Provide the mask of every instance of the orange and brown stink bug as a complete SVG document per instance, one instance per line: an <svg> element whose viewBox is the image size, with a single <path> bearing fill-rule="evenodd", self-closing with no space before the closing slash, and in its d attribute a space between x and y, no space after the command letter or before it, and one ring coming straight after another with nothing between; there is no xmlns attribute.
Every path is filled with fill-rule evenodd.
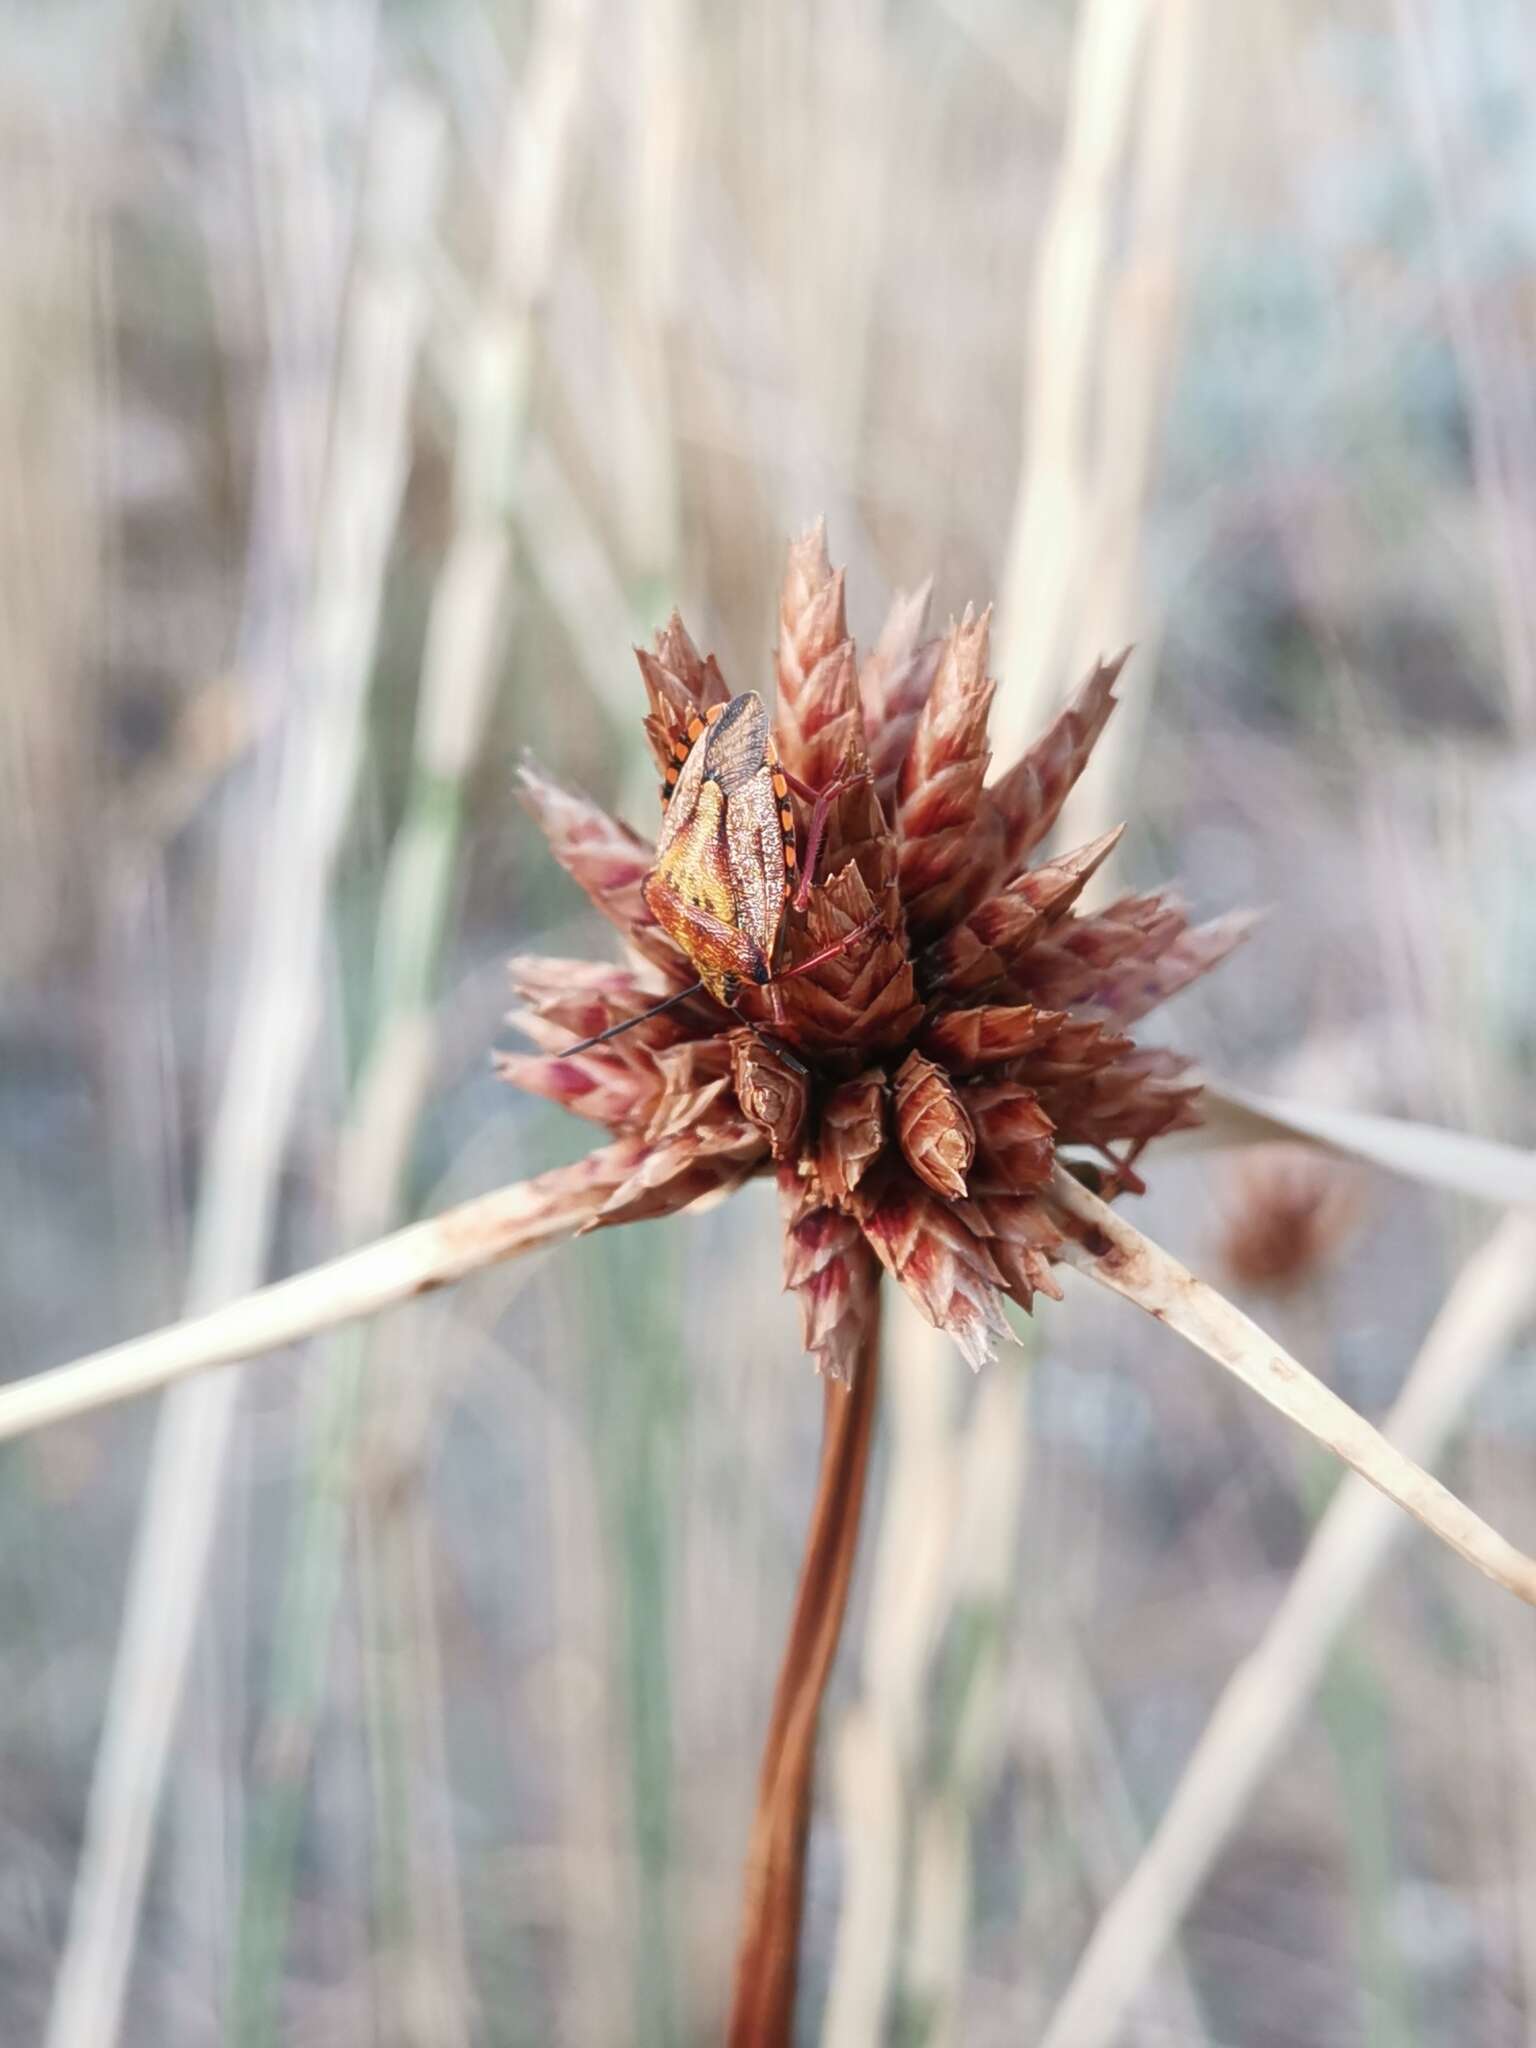
<svg viewBox="0 0 1536 2048"><path fill-rule="evenodd" d="M805 790L780 763L764 705L756 693L744 693L692 720L676 741L663 792L665 811L654 867L642 883L642 895L653 917L699 972L699 981L642 1013L648 1016L703 989L729 1008L743 983L767 986L806 972L865 936L878 919L867 922L782 974L777 967L787 908L805 909L830 805L839 792L864 778L862 769L844 776L819 793ZM798 856L790 783L813 807L803 865ZM637 1015L567 1050L581 1051L643 1020Z"/></svg>

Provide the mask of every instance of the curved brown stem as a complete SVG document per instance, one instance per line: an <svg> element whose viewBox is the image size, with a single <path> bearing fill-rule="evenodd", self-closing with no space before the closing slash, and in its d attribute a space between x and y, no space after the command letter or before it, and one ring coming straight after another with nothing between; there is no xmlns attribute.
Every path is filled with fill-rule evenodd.
<svg viewBox="0 0 1536 2048"><path fill-rule="evenodd" d="M728 2035L729 2048L787 2048L792 2036L807 1836L819 1711L841 1632L856 1551L877 1393L879 1334L877 1312L871 1320L851 1388L829 1380L825 1386L825 1421L818 1480L802 1568L760 1768L757 1802L746 1862L744 1902Z"/></svg>

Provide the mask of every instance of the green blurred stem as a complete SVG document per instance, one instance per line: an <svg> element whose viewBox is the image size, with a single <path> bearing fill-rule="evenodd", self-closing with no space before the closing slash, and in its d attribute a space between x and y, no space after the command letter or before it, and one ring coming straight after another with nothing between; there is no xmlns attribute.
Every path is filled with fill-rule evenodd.
<svg viewBox="0 0 1536 2048"><path fill-rule="evenodd" d="M290 1551L275 1637L266 1731L257 1765L263 1779L252 1797L236 1934L232 2017L237 2048L265 2048L279 2039L277 1997L282 1978L307 1781L328 1680L354 1490L354 1465L367 1376L368 1333L357 1329L334 1338L330 1369L316 1375L300 1495L302 1503ZM371 1046L354 1095L365 1110L376 1094L370 1083L397 1030L424 1009L437 976L456 868L462 812L457 790L418 770L392 859L380 918ZM382 1829L398 1839L399 1769L376 1774ZM383 1213L400 1207L406 1160L400 1153L387 1183L370 1191ZM398 1883L380 1903L385 1919L398 1919L403 1907ZM383 1853L377 1860L387 1890L394 1859Z"/></svg>
<svg viewBox="0 0 1536 2048"><path fill-rule="evenodd" d="M1346 1645L1335 1652L1319 1695L1320 1716L1335 1755L1342 1810L1347 1821L1360 1950L1361 2034L1379 2048L1412 2048L1420 2040L1411 1978L1389 1920L1395 1856L1390 1774L1390 1699L1368 1658Z"/></svg>
<svg viewBox="0 0 1536 2048"><path fill-rule="evenodd" d="M638 2048L669 2048L679 2037L675 1991L676 1944L673 1911L673 1787L671 1654L673 1503L678 1496L672 1456L685 1387L678 1370L679 1332L668 1326L668 1307L679 1299L653 1227L625 1233L609 1250L606 1269L617 1292L610 1309L610 1326L626 1353L622 1370L613 1370L614 1344L593 1346L592 1400L603 1497L616 1576L623 1588L620 1680L624 1699L637 1888L634 1966L634 2040Z"/></svg>
<svg viewBox="0 0 1536 2048"><path fill-rule="evenodd" d="M274 1643L263 1782L253 1794L235 1942L233 2020L237 2048L265 2048L279 2040L277 1998L283 1973L305 1790L327 1684L354 1490L355 1456L365 1397L369 1334L359 1329L334 1339L330 1369L316 1375L300 1492L303 1504L292 1541ZM391 851L380 904L368 1043L353 1092L352 1124L341 1149L354 1161L352 1197L343 1196L348 1235L360 1238L392 1221L402 1208L421 1074L405 1071L397 1055L427 1020L447 930L462 834L463 786L473 749L464 746L459 774L448 775L415 758L404 815ZM384 1851L400 1844L400 1769L376 1757L375 1783ZM394 1856L381 1852L379 1911L384 1922L398 1922L405 1907ZM385 1753L399 1745L375 1723Z"/></svg>

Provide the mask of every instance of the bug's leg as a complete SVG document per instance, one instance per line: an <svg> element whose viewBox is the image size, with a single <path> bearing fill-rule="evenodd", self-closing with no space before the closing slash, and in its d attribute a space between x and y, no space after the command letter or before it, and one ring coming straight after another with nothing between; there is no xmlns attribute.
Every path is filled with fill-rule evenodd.
<svg viewBox="0 0 1536 2048"><path fill-rule="evenodd" d="M839 954L881 926L881 917L876 912L852 930L794 966L774 976L769 986L801 976Z"/></svg>
<svg viewBox="0 0 1536 2048"><path fill-rule="evenodd" d="M782 1038L765 1029L750 1018L742 1018L744 1022L761 1044L770 1050L789 1067L801 1076L806 1076L809 1070ZM782 1023L782 1016L777 1016L775 1022Z"/></svg>
<svg viewBox="0 0 1536 2048"><path fill-rule="evenodd" d="M799 883L793 900L796 910L804 911L816 878L820 854L831 806L843 792L868 780L868 771L862 769L839 777L810 799L812 807Z"/></svg>

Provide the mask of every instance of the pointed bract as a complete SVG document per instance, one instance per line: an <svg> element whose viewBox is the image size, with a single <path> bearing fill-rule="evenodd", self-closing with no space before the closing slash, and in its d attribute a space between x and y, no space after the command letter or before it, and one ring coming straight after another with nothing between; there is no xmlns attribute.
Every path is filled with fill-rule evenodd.
<svg viewBox="0 0 1536 2048"><path fill-rule="evenodd" d="M976 880L995 865L996 820L979 812L988 761L987 721L995 685L987 673L991 608L977 617L970 608L946 636L931 690L921 710L896 782L895 803L901 893L913 939L919 946L935 938L976 901Z"/></svg>
<svg viewBox="0 0 1536 2048"><path fill-rule="evenodd" d="M1000 1304L1005 1280L987 1250L970 1232L952 1205L933 1194L904 1166L885 1162L859 1186L852 1199L853 1210L878 1258L929 1321L952 1337L974 1370L993 1359L996 1340L1013 1338Z"/></svg>
<svg viewBox="0 0 1536 2048"><path fill-rule="evenodd" d="M886 1080L882 1070L873 1069L833 1088L823 1103L819 1144L815 1159L817 1178L830 1200L846 1205L885 1144Z"/></svg>
<svg viewBox="0 0 1536 2048"><path fill-rule="evenodd" d="M997 879L1011 880L1028 854L1045 838L1084 767L1115 706L1114 688L1130 651L1126 649L1112 660L1099 662L1040 740L986 794L1000 826Z"/></svg>
<svg viewBox="0 0 1536 2048"><path fill-rule="evenodd" d="M635 649L651 710L642 722L659 774L665 779L669 767L675 767L678 747L686 745L690 720L728 702L731 694L713 655L702 657L675 610L665 627L654 635L653 650Z"/></svg>
<svg viewBox="0 0 1536 2048"><path fill-rule="evenodd" d="M794 1293L800 1307L803 1343L821 1373L836 1381L850 1382L877 1320L880 1266L859 1224L844 1211L817 1200L793 1169L785 1167L779 1175L784 1229L784 1287Z"/></svg>
<svg viewBox="0 0 1536 2048"><path fill-rule="evenodd" d="M873 651L865 658L858 673L872 782L887 817L892 816L897 779L920 714L932 687L944 643L939 638L925 638L932 586L931 579L916 591L895 597Z"/></svg>
<svg viewBox="0 0 1536 2048"><path fill-rule="evenodd" d="M555 857L588 896L600 913L679 987L696 978L690 966L655 922L641 897L641 884L654 862L654 850L631 829L619 823L586 796L565 788L526 759L519 774L520 796L540 826Z"/></svg>

